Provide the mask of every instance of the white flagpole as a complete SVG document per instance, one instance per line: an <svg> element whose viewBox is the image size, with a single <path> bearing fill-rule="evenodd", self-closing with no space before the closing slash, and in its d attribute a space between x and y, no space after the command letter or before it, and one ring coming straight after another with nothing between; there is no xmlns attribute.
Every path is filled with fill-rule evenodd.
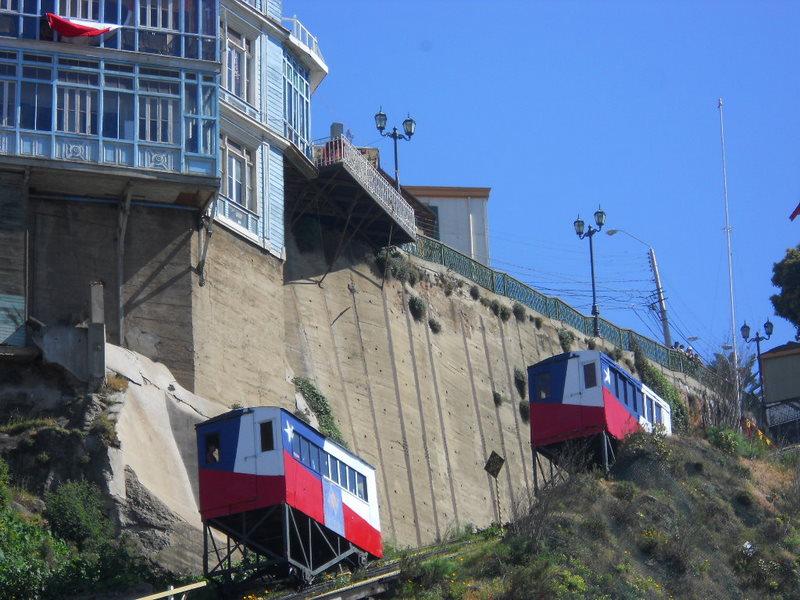
<svg viewBox="0 0 800 600"><path fill-rule="evenodd" d="M718 106L720 125L720 131L722 162L723 190L725 221L725 228L727 245L729 280L729 286L731 321L731 338L733 365L734 389L737 413L737 427L741 427L741 421L744 411L740 390L738 364L734 289L733 268L732 231L730 223L728 197L727 174L723 111L723 98L718 98Z"/></svg>

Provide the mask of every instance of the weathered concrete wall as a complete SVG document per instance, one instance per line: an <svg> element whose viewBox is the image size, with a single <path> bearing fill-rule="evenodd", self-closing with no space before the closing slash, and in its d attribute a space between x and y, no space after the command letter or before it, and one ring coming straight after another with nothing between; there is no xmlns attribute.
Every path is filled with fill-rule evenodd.
<svg viewBox="0 0 800 600"><path fill-rule="evenodd" d="M181 384L191 389L194 379L192 317L192 240L196 216L190 211L133 206L130 212L125 240L122 299L124 310L124 341L126 346L168 366ZM47 324L75 324L88 320L90 311L90 282L97 280L104 281L105 315L109 340L119 341L117 253L117 230L118 208L115 204L81 203L33 198L30 202L30 225L32 233L31 268L31 315Z"/></svg>
<svg viewBox="0 0 800 600"><path fill-rule="evenodd" d="M496 496L499 490L500 517L505 521L530 499L533 489L529 426L519 415L519 395L512 380L514 371L562 351L557 336L563 325L543 317L538 328L533 320L517 321L513 316L505 322L469 295L469 282L464 282L447 297L432 265L419 261L429 275L414 287L391 280L382 285L375 269L356 257L364 255L364 249L352 248L352 256L342 258L320 285L316 284L327 269L320 254L301 254L289 239L285 290L287 359L295 373L312 378L331 403L341 429L352 449L377 468L383 532L392 542L407 546L429 543L466 524L485 525L498 518ZM497 487L482 467L493 450L507 459ZM423 296L429 308L423 322L415 322L407 307L411 294ZM430 316L441 322L442 331L435 335L427 324ZM586 347L584 337L575 330L575 348ZM510 302L481 289L482 296L499 300L510 308ZM492 400L495 390L505 398L500 407ZM671 377L685 390L684 377Z"/></svg>
<svg viewBox="0 0 800 600"><path fill-rule="evenodd" d="M0 344L5 343L21 345L24 340L25 301L26 269L25 249L26 245L26 197L23 191L23 179L22 175L0 174L0 258L0 333Z"/></svg>
<svg viewBox="0 0 800 600"><path fill-rule="evenodd" d="M292 409L294 393L287 379L284 353L283 270L281 261L221 226L215 226L207 256L205 285L201 287L195 282L192 294L193 302L192 319L194 354L195 392L212 400L226 404L257 405L278 404ZM194 255L199 256L199 242Z"/></svg>

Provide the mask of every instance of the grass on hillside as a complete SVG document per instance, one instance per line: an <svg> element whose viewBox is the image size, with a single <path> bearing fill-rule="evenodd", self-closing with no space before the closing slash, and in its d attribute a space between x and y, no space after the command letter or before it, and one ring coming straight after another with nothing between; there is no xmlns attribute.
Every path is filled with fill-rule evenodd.
<svg viewBox="0 0 800 600"><path fill-rule="evenodd" d="M621 450L608 480L596 472L579 472L544 490L526 516L509 526L502 537L484 537L460 553L419 562L405 561L403 580L396 587L393 597L425 600L466 598L470 599L697 598L800 598L800 481L795 460L741 458L751 450L722 451L703 439L645 434L632 435Z"/></svg>

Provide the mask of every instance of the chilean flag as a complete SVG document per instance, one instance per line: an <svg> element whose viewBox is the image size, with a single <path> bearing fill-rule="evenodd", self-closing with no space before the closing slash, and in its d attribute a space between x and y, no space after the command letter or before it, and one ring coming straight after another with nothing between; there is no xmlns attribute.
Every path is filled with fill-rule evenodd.
<svg viewBox="0 0 800 600"><path fill-rule="evenodd" d="M46 14L50 28L64 37L96 37L118 29L120 25L61 17L52 13Z"/></svg>
<svg viewBox="0 0 800 600"><path fill-rule="evenodd" d="M798 205L795 209L790 216L790 221L793 221L796 217L800 215L800 204L798 204Z"/></svg>

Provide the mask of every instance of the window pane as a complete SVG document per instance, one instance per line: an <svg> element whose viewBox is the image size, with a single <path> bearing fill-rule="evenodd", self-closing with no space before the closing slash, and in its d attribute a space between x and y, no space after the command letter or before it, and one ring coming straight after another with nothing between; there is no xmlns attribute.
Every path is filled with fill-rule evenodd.
<svg viewBox="0 0 800 600"><path fill-rule="evenodd" d="M273 427L273 421L267 421L260 424L260 435L261 451L266 452L274 450Z"/></svg>
<svg viewBox="0 0 800 600"><path fill-rule="evenodd" d="M219 433L210 433L205 435L205 444L206 456L205 460L206 464L215 464L220 462L221 458L221 454L220 437Z"/></svg>
<svg viewBox="0 0 800 600"><path fill-rule="evenodd" d="M294 458L299 459L300 457L300 436L296 434L292 437L292 454Z"/></svg>
<svg viewBox="0 0 800 600"><path fill-rule="evenodd" d="M320 471L319 464L319 448L311 443L310 448L310 465L313 470L318 472Z"/></svg>
<svg viewBox="0 0 800 600"><path fill-rule="evenodd" d="M340 461L339 464L339 476L340 474L339 481L341 486L346 488L347 484L347 474L348 468L345 464Z"/></svg>
<svg viewBox="0 0 800 600"><path fill-rule="evenodd" d="M339 460L331 456L329 459L330 465L330 479L338 484L339 481Z"/></svg>
<svg viewBox="0 0 800 600"><path fill-rule="evenodd" d="M356 472L352 469L348 469L348 488L351 492L355 494L357 490L356 481Z"/></svg>
<svg viewBox="0 0 800 600"><path fill-rule="evenodd" d="M301 462L306 465L309 465L309 442L305 439L301 437L300 442Z"/></svg>
<svg viewBox="0 0 800 600"><path fill-rule="evenodd" d="M329 468L329 457L327 453L321 450L320 451L320 471L323 476L330 477Z"/></svg>
<svg viewBox="0 0 800 600"><path fill-rule="evenodd" d="M551 394L550 387L551 389L551 378L549 373L542 373L536 376L536 391L537 389L536 399L542 401L547 400Z"/></svg>
<svg viewBox="0 0 800 600"><path fill-rule="evenodd" d="M583 366L585 388L588 389L596 387L597 383L595 363L590 363Z"/></svg>
<svg viewBox="0 0 800 600"><path fill-rule="evenodd" d="M357 493L358 497L364 500L367 500L366 485L366 477L361 474L357 474Z"/></svg>

